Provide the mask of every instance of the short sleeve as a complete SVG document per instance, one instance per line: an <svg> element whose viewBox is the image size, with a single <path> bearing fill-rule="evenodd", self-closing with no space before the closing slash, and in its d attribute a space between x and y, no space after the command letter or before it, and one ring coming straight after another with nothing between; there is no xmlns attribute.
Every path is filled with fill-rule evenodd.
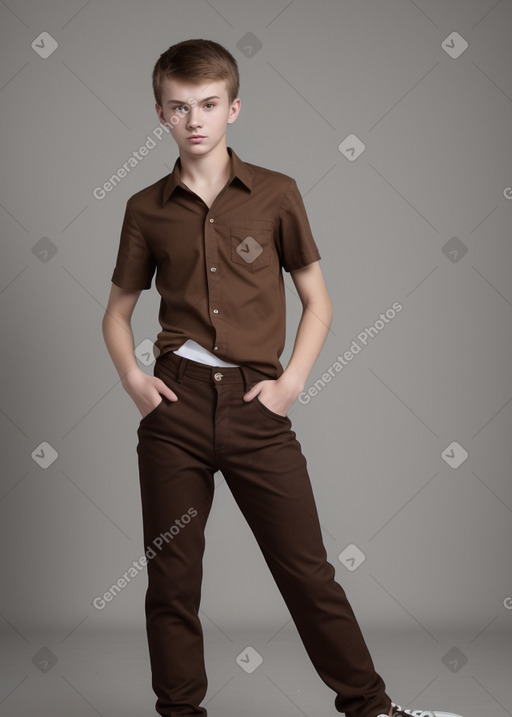
<svg viewBox="0 0 512 717"><path fill-rule="evenodd" d="M320 259L320 255L313 236L303 201L295 180L291 179L290 184L284 196L279 213L279 229L278 248L283 268L289 272L303 267Z"/></svg>
<svg viewBox="0 0 512 717"><path fill-rule="evenodd" d="M128 200L122 226L119 246L116 263L111 280L115 285L128 290L135 290L150 289L153 275L156 267L156 263L144 237L133 215Z"/></svg>

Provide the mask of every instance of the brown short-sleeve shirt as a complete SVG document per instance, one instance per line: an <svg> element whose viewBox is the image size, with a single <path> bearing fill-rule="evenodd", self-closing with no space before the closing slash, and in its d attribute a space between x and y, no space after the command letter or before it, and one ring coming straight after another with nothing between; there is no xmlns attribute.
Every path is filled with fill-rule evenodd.
<svg viewBox="0 0 512 717"><path fill-rule="evenodd" d="M223 360L252 366L272 378L278 378L284 370L279 360L285 341L285 294L282 269L289 272L303 267L320 259L300 193L294 179L284 174L242 161L232 149L228 148L231 166L230 178L210 207L181 181L179 157L170 174L132 196L127 203L112 282L127 290L149 289L156 269L155 285L161 297L159 320L162 329L154 343L159 354L178 349L189 338Z"/></svg>

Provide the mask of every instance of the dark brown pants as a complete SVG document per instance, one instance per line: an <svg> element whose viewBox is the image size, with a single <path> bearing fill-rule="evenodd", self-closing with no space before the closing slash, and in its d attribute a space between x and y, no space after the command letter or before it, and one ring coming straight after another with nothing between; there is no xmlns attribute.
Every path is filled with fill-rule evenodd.
<svg viewBox="0 0 512 717"><path fill-rule="evenodd" d="M220 470L256 539L292 617L307 652L321 679L336 692L335 709L351 717L370 717L389 712L391 704L382 679L376 671L352 609L327 557L305 459L288 418L273 413L257 399L244 403L242 395L265 376L248 367L232 368L209 367L168 352L157 359L153 371L179 396L177 403L165 399L139 422L138 450L145 548L147 557L148 585L146 596L146 622L153 688L157 696L156 712L167 717L208 714L200 705L207 691L202 629L198 613L200 605L205 527L214 495L214 472Z"/></svg>

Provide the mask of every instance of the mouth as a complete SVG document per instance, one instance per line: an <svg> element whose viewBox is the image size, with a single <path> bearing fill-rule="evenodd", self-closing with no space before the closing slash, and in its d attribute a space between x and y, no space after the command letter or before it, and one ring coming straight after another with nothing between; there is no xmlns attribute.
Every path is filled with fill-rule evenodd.
<svg viewBox="0 0 512 717"><path fill-rule="evenodd" d="M201 135L193 135L186 138L189 140L197 140L206 138L205 136Z"/></svg>

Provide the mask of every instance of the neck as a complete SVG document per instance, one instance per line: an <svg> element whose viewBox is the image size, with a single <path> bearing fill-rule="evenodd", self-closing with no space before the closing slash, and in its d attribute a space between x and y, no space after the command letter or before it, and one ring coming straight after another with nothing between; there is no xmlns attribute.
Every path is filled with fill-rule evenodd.
<svg viewBox="0 0 512 717"><path fill-rule="evenodd" d="M225 141L217 144L211 151L206 154L200 155L195 155L187 153L180 153L181 175L182 181L186 184L213 184L229 177L230 160Z"/></svg>

